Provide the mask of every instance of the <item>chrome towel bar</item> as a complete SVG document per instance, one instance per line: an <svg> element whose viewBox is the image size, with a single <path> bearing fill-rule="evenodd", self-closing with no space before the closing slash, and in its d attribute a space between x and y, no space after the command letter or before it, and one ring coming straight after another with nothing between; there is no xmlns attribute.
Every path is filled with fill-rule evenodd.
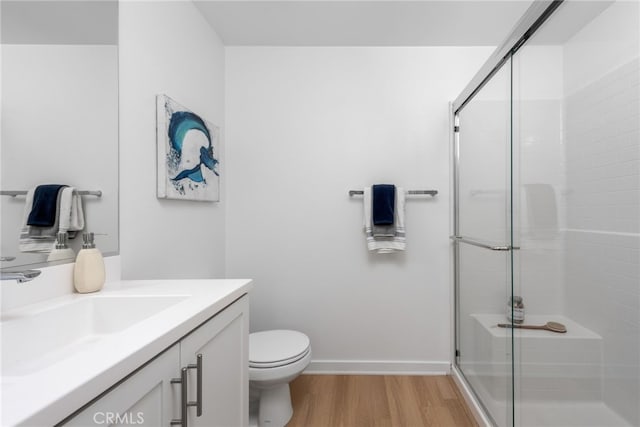
<svg viewBox="0 0 640 427"><path fill-rule="evenodd" d="M434 196L438 194L438 190L409 190L405 193L411 195L429 195ZM361 190L349 190L349 196L351 197L355 195L363 195L365 191Z"/></svg>
<svg viewBox="0 0 640 427"><path fill-rule="evenodd" d="M0 195L5 196L9 196L14 197L27 194L27 190L1 190ZM80 195L90 195L98 197L102 196L102 190L79 190L76 192Z"/></svg>

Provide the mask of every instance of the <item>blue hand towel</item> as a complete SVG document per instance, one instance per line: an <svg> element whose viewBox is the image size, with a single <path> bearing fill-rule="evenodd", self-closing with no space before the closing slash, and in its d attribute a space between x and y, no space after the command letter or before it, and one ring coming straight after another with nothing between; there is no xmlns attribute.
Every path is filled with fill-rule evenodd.
<svg viewBox="0 0 640 427"><path fill-rule="evenodd" d="M44 227L50 227L55 224L57 215L57 207L58 193L64 185L52 184L47 185L41 185L36 188L34 192L33 204L26 225Z"/></svg>
<svg viewBox="0 0 640 427"><path fill-rule="evenodd" d="M372 219L373 225L394 225L395 200L395 192L396 190L394 185L386 184L378 184L372 186Z"/></svg>

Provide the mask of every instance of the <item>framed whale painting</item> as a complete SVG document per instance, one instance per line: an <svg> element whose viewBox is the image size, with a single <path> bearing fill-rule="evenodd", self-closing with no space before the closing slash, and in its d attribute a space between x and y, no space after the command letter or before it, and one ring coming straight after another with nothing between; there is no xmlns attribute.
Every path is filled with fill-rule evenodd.
<svg viewBox="0 0 640 427"><path fill-rule="evenodd" d="M219 156L217 152L219 148L219 128L205 120L200 116L184 107L166 95L157 95L156 102L157 126L156 130L157 148L157 198L200 201L219 201L220 194L219 187Z"/></svg>

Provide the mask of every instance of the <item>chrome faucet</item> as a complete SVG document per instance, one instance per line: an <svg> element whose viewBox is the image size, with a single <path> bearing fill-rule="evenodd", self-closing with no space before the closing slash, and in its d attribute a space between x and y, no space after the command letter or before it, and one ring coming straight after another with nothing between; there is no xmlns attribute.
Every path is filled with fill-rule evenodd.
<svg viewBox="0 0 640 427"><path fill-rule="evenodd" d="M27 282L37 277L41 274L41 271L33 269L34 270L12 271L4 271L0 272L0 280L15 280L19 283Z"/></svg>

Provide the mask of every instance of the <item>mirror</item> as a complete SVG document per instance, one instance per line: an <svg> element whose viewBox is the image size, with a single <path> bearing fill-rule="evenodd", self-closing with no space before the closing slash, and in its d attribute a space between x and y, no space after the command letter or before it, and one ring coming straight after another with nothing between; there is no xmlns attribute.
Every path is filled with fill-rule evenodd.
<svg viewBox="0 0 640 427"><path fill-rule="evenodd" d="M106 255L118 254L118 0L50 1L4 1L0 3L1 33L1 107L0 172L1 246L2 268L30 265L48 266L48 252L20 252L20 236L25 220L25 195L11 196L6 193L28 190L42 184L65 184L82 191L101 191L101 196L81 195L85 226L83 231L96 233L96 246ZM68 243L76 254L81 249L82 231ZM75 258L68 254L61 262L73 262Z"/></svg>

